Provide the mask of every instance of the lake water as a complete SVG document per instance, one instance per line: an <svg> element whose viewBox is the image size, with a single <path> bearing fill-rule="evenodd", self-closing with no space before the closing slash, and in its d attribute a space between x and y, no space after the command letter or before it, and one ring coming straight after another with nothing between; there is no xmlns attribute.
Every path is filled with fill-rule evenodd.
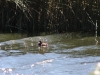
<svg viewBox="0 0 100 75"><path fill-rule="evenodd" d="M96 39L98 40L98 44L96 44L95 38L96 37L70 37L66 34L59 34L55 35L41 36L25 38L16 40L12 40L6 41L0 43L0 75L90 75L91 72L94 71L95 68L97 63L100 62L100 47L99 43L100 39L98 36ZM41 40L48 43L49 45L49 47L47 48L39 49L39 48L37 44L39 40Z"/></svg>

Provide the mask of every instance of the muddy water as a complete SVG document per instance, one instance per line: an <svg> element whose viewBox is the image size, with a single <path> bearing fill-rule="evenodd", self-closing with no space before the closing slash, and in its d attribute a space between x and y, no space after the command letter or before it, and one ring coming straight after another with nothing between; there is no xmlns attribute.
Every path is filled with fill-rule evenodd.
<svg viewBox="0 0 100 75"><path fill-rule="evenodd" d="M59 35L55 35L41 36L25 38L17 40L11 40L3 42L0 43L0 75L90 75L90 73L94 70L97 63L100 62L100 47L99 43L100 39L99 37L97 38L98 42L97 46L96 44L95 37L78 37L72 38L74 37L67 37L69 36L65 34L63 35L57 34ZM48 48L44 48L40 49L37 44L39 40L41 40L48 43L49 45L49 47Z"/></svg>

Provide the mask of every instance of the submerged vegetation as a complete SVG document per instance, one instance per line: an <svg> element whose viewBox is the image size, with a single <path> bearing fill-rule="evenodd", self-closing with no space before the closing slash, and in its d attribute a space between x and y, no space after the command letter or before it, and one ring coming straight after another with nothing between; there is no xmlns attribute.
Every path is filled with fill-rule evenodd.
<svg viewBox="0 0 100 75"><path fill-rule="evenodd" d="M28 36L33 35L38 35L38 33L43 32L50 34L52 33L56 33L73 32L83 32L81 33L89 32L93 34L95 33L95 27L96 21L97 19L98 27L98 35L100 31L99 21L100 13L100 1L98 0L0 0L0 32L7 33L26 33Z"/></svg>

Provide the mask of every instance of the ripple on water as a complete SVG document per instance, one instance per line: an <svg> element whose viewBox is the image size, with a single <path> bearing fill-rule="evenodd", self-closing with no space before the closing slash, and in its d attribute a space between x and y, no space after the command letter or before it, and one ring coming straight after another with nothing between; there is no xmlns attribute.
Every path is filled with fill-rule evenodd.
<svg viewBox="0 0 100 75"><path fill-rule="evenodd" d="M100 49L99 48L99 47L95 45L91 45L89 42L89 45L78 45L77 44L80 40L80 39L75 41L75 38L72 42L72 40L66 41L69 39L65 38L64 37L64 40L62 36L56 38L52 36L52 38L47 36L42 36L37 37L33 37L33 38L31 41L30 38L19 40L13 41L9 41L2 43L4 45L8 47L9 47L10 44L13 44L12 49L3 50L0 50L0 75L4 74L7 75L7 74L10 75L89 75L90 70L93 70L96 63L100 61L100 57L87 56L87 57L78 55L83 51L92 50ZM49 46L50 48L42 54L42 53L38 51L37 47L37 43L40 39L44 41L49 42L50 45ZM18 48L14 49L13 50L15 42ZM31 47L31 43L35 44ZM78 42L74 44L73 42ZM82 40L83 42L85 41L83 40ZM81 44L81 42L79 43ZM28 46L25 46L26 45ZM73 56L70 56L71 55Z"/></svg>

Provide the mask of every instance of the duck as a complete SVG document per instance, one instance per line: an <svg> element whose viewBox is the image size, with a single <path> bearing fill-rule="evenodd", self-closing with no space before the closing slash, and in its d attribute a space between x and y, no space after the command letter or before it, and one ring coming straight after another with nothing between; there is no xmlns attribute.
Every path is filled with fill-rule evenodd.
<svg viewBox="0 0 100 75"><path fill-rule="evenodd" d="M45 43L41 41L39 41L38 46L41 47L48 47L48 43Z"/></svg>

